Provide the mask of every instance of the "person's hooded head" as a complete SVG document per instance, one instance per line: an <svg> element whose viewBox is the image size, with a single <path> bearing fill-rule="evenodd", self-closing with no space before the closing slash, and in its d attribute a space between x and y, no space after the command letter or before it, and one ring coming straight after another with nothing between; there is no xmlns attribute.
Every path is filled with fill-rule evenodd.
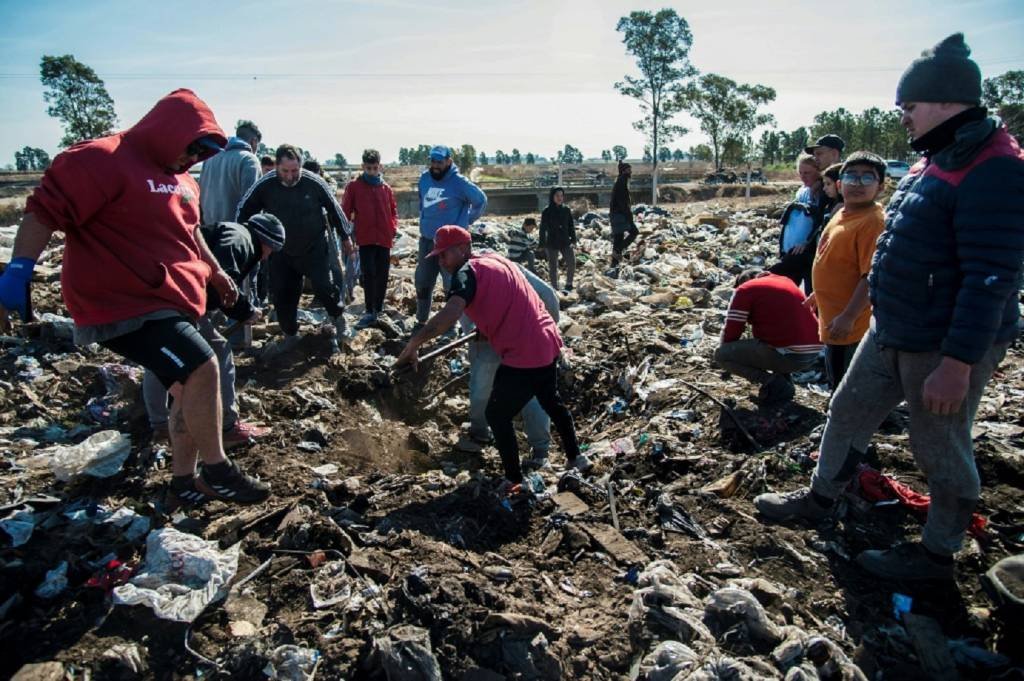
<svg viewBox="0 0 1024 681"><path fill-rule="evenodd" d="M561 206L564 202L564 187L556 186L551 189L549 193L549 205L556 205Z"/></svg>
<svg viewBox="0 0 1024 681"><path fill-rule="evenodd" d="M272 253L281 251L285 242L286 234L283 224L273 215L268 213L259 213L252 216L244 225L248 230L251 237L260 250L260 261L265 260Z"/></svg>
<svg viewBox="0 0 1024 681"><path fill-rule="evenodd" d="M125 133L125 139L138 148L161 168L173 173L184 173L193 165L209 158L223 149L227 142L227 137L218 124L210 107L192 91L187 89L177 89L159 100L149 112Z"/></svg>
<svg viewBox="0 0 1024 681"><path fill-rule="evenodd" d="M631 177L632 168L630 164L624 161L620 160L617 167L619 175L623 175L627 177Z"/></svg>

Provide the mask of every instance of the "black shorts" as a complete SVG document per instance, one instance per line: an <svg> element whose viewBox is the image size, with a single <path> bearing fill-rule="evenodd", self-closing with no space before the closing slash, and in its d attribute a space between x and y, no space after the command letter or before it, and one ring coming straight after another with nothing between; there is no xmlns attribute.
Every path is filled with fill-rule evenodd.
<svg viewBox="0 0 1024 681"><path fill-rule="evenodd" d="M200 366L214 356L214 352L192 322L181 316L147 321L139 330L99 343L103 346L153 372L167 390L175 383L182 383Z"/></svg>

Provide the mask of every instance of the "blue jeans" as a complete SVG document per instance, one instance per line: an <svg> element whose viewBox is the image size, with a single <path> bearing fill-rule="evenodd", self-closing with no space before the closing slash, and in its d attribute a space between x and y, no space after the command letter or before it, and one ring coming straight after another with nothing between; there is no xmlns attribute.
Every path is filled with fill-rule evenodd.
<svg viewBox="0 0 1024 681"><path fill-rule="evenodd" d="M484 414L491 394L496 372L500 364L500 359L489 342L471 341L469 345L470 374L469 381L470 416L470 435L478 440L487 441L491 439L491 433ZM550 447L550 419L537 400L533 397L520 412L529 446L535 455L542 454L546 455Z"/></svg>
<svg viewBox="0 0 1024 681"><path fill-rule="evenodd" d="M419 322L426 322L430 315L431 301L438 274L441 274L443 287L446 291L450 286L451 275L445 271L441 269L437 257L426 257L434 247L434 240L426 238L421 236L419 240L418 256L414 279L417 301L417 308L416 317Z"/></svg>

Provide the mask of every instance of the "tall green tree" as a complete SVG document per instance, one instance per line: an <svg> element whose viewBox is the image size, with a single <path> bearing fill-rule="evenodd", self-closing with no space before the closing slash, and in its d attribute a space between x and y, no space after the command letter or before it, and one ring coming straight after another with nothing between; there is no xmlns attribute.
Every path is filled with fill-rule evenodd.
<svg viewBox="0 0 1024 681"><path fill-rule="evenodd" d="M782 148L782 162L793 162L808 145L810 140L810 135L806 127L801 126L792 131L780 133L780 144Z"/></svg>
<svg viewBox="0 0 1024 681"><path fill-rule="evenodd" d="M601 150L601 159L604 161L612 161L612 156L611 151L607 149Z"/></svg>
<svg viewBox="0 0 1024 681"><path fill-rule="evenodd" d="M570 144L566 144L563 150L559 151L557 157L559 162L567 164L582 164L584 158L582 152L577 148Z"/></svg>
<svg viewBox="0 0 1024 681"><path fill-rule="evenodd" d="M628 156L628 152L626 148L622 145L614 145L612 148L612 154L615 161L619 161L624 160Z"/></svg>
<svg viewBox="0 0 1024 681"><path fill-rule="evenodd" d="M521 153L517 148L513 148L509 158L512 165L518 165L522 163L522 157Z"/></svg>
<svg viewBox="0 0 1024 681"><path fill-rule="evenodd" d="M333 163L336 167L343 168L348 165L347 159L345 157L342 153L336 153L333 158Z"/></svg>
<svg viewBox="0 0 1024 681"><path fill-rule="evenodd" d="M672 154L671 150L667 147L661 147L658 152L659 162L667 162L671 160Z"/></svg>
<svg viewBox="0 0 1024 681"><path fill-rule="evenodd" d="M782 155L781 139L779 133L773 130L764 130L758 143L758 149L760 150L761 162L763 166L773 165L781 161Z"/></svg>
<svg viewBox="0 0 1024 681"><path fill-rule="evenodd" d="M474 145L464 144L459 147L453 149L455 153L455 161L459 167L463 172L467 172L476 164L477 156Z"/></svg>
<svg viewBox="0 0 1024 681"><path fill-rule="evenodd" d="M80 141L91 139L109 134L117 122L113 101L107 91L103 82L90 67L78 61L71 55L42 57L40 71L48 115L59 119L65 129L60 145L69 146Z"/></svg>
<svg viewBox="0 0 1024 681"><path fill-rule="evenodd" d="M692 158L701 161L709 161L712 159L713 155L712 149L706 144L699 144L690 147L689 153Z"/></svg>
<svg viewBox="0 0 1024 681"><path fill-rule="evenodd" d="M536 165L536 156L532 152L528 152L525 157L525 163L528 165Z"/></svg>
<svg viewBox="0 0 1024 681"><path fill-rule="evenodd" d="M983 102L988 108L1000 116L1010 132L1020 140L1024 134L1024 70L1014 70L992 78L985 79L982 84Z"/></svg>
<svg viewBox="0 0 1024 681"><path fill-rule="evenodd" d="M750 139L756 127L774 122L773 116L758 111L758 107L774 100L776 95L774 88L761 85L740 84L728 78L715 74L705 74L678 94L680 104L700 123L701 130L708 136L716 168L721 165L723 148L727 140L733 140L734 149L737 143L748 149L752 146Z"/></svg>
<svg viewBox="0 0 1024 681"><path fill-rule="evenodd" d="M620 19L615 29L622 34L627 53L634 56L640 73L639 77L627 75L613 86L622 94L638 100L643 116L633 127L646 136L652 148L653 169L656 174L658 151L661 145L686 132L685 128L671 123L672 119L683 107L682 93L685 89L687 80L698 73L689 61L689 53L692 43L692 35L688 22L669 7L654 13L647 11L635 11ZM657 203L656 186L651 201Z"/></svg>
<svg viewBox="0 0 1024 681"><path fill-rule="evenodd" d="M488 157L484 151L480 151L478 155L478 164L482 166L488 164Z"/></svg>
<svg viewBox="0 0 1024 681"><path fill-rule="evenodd" d="M51 160L47 152L40 148L35 148L26 146L21 150L15 152L15 168L19 171L31 171L44 170L49 167Z"/></svg>

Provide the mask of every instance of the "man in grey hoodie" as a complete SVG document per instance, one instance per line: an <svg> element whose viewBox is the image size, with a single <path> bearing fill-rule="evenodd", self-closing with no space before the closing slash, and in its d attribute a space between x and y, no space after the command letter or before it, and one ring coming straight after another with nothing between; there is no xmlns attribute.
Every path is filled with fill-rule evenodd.
<svg viewBox="0 0 1024 681"><path fill-rule="evenodd" d="M257 126L251 121L243 120L238 123L234 137L230 137L224 151L205 161L199 178L201 219L204 225L233 221L241 198L262 175L259 158L254 154L261 140L261 134Z"/></svg>

